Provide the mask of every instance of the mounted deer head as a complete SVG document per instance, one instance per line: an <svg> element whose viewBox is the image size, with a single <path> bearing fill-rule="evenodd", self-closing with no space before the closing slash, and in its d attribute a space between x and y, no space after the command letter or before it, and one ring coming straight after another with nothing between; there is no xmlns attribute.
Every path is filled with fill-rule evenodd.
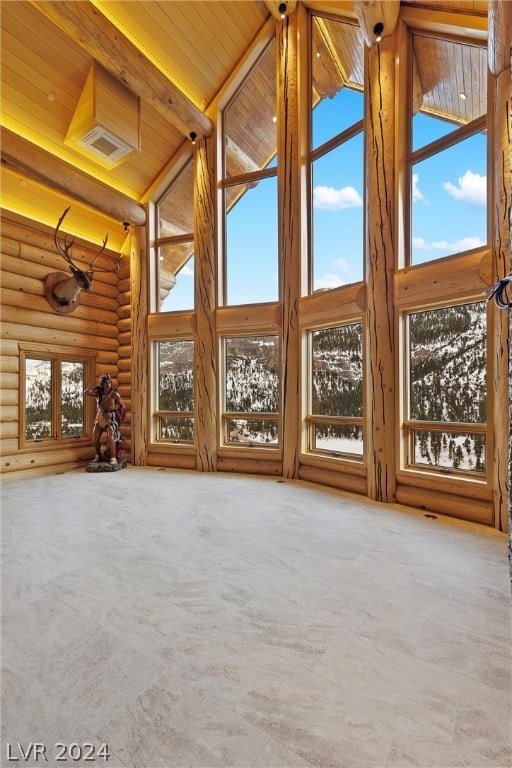
<svg viewBox="0 0 512 768"><path fill-rule="evenodd" d="M102 247L94 258L88 270L82 270L74 263L70 253L76 239L72 238L68 242L66 234L59 240L58 234L61 225L70 208L69 206L64 211L57 224L54 234L55 246L68 265L73 276L69 277L64 273L52 273L47 276L45 283L45 296L54 309L60 312L68 313L74 310L78 304L78 296L82 290L92 291L92 279L95 271L108 272L114 272L118 270L121 262L117 260L115 265L112 269L94 268L95 263L104 250L108 240L108 235L105 236Z"/></svg>

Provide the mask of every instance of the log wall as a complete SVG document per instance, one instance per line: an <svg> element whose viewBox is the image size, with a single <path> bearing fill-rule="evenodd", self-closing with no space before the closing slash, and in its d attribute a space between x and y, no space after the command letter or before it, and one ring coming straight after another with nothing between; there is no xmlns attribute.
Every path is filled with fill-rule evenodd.
<svg viewBox="0 0 512 768"><path fill-rule="evenodd" d="M59 472L83 466L92 457L93 449L92 440L75 446L51 444L20 448L20 344L30 344L34 348L43 351L51 345L77 355L85 353L93 354L95 359L95 380L86 382L86 386L96 386L100 373L107 372L113 377L114 387L118 385L119 316L118 312L119 274L95 272L92 292L81 292L78 307L70 314L57 313L49 304L44 295L44 281L49 272L68 271L53 242L53 230L3 210L1 221L1 302L0 407L1 433L0 437L1 471L6 477L9 473L31 474ZM77 242L73 249L73 259L81 265L91 263L98 250L98 246Z"/></svg>

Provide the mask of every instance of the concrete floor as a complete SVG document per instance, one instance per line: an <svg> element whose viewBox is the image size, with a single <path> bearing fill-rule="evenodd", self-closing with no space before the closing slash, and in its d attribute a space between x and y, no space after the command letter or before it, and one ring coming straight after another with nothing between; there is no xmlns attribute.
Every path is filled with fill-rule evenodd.
<svg viewBox="0 0 512 768"><path fill-rule="evenodd" d="M114 474L73 473L5 482L2 491L2 765L128 766L136 768L209 767L259 768L423 766L427 768L511 766L510 587L505 536L487 528L386 505L304 483L235 475L130 468ZM67 762L56 761L59 742L68 747ZM23 761L30 743L42 745ZM111 758L106 762L100 745L106 744Z"/></svg>

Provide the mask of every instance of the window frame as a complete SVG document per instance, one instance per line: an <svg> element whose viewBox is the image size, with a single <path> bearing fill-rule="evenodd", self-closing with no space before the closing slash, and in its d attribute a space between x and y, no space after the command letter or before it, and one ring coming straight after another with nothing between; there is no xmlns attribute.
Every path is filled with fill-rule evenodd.
<svg viewBox="0 0 512 768"><path fill-rule="evenodd" d="M364 323L363 318L355 319L339 320L325 325L308 327L304 332L305 336L305 343L306 365L302 367L306 372L306 379L304 383L305 403L304 423L305 427L304 440L305 440L304 453L308 456L313 456L354 463L362 467L366 462L365 455L365 371L364 356L365 352L364 335ZM358 417L323 415L312 414L313 390L313 336L315 332L337 328L350 326L357 325L361 326L362 386L362 415ZM363 449L361 454L339 451L333 451L314 447L315 443L315 425L325 423L347 426L359 427L362 433Z"/></svg>
<svg viewBox="0 0 512 768"><path fill-rule="evenodd" d="M338 23L354 26L361 26L352 19L311 10L308 13L308 29L309 51L308 74L309 79L308 92L308 144L307 167L307 187L308 205L307 230L308 236L307 280L304 296L315 296L319 293L332 291L347 286L365 283L366 279L366 178L366 153L365 116L318 146L313 148L313 115L314 109L312 101L313 56L313 23L315 18L321 18ZM362 279L327 289L314 290L314 279L315 275L314 260L314 218L313 195L313 165L318 160L354 138L362 133L363 151L363 188L362 193L363 203L362 244L363 250L361 255ZM363 88L363 115L366 115L366 94ZM363 65L366 69L367 50L363 50ZM357 91L357 89L346 85L349 90Z"/></svg>
<svg viewBox="0 0 512 768"><path fill-rule="evenodd" d="M222 149L220 155L220 171L218 178L220 209L220 220L223 224L219 227L220 237L220 251L218 283L218 295L219 307L228 308L241 308L251 306L261 306L267 304L275 304L280 302L282 293L280 261L281 257L279 243L281 223L279 213L279 201L280 197L278 168L279 164L278 149L276 145L276 166L266 167L258 170L236 175L227 175L226 168L227 163L226 136L226 114L273 44L276 48L277 58L277 37L274 30L271 35L263 43L261 49L249 68L244 72L243 77L227 101L220 108L220 121L222 141ZM228 233L227 218L228 212L226 202L228 188L246 184L248 189L259 181L275 177L277 181L277 197L276 201L277 239L276 267L278 275L277 300L271 301L253 301L242 304L228 303L228 246L227 237ZM276 70L276 96L278 92L277 72ZM279 111L276 103L276 119Z"/></svg>
<svg viewBox="0 0 512 768"><path fill-rule="evenodd" d="M237 451L269 451L273 453L282 453L282 393L281 370L281 355L282 339L279 333L275 329L267 331L259 329L242 333L238 331L224 332L219 338L220 360L219 371L220 382L219 391L220 406L219 411L219 424L220 434L219 449L233 449ZM275 337L277 344L277 353L279 362L278 383L278 407L276 412L260 412L228 411L226 407L226 340L234 338L245 338L270 337ZM275 422L277 426L277 443L239 443L229 440L229 421L243 418L248 421L254 421L265 420Z"/></svg>
<svg viewBox="0 0 512 768"><path fill-rule="evenodd" d="M249 306L261 306L267 304L275 304L281 302L282 285L281 287L280 250L279 245L280 221L276 210L276 222L277 226L276 237L277 244L276 257L276 268L278 275L277 298L273 300L253 301L242 303L228 303L228 227L227 220L228 214L235 208L236 202L228 212L226 205L226 192L231 187L243 185L247 185L245 192L250 191L251 185L267 179L276 179L276 201L277 207L279 202L279 181L277 168L271 168L222 180L221 184L222 190L223 241L221 269L220 270L222 278L219 282L220 292L220 306L228 308L241 308Z"/></svg>
<svg viewBox="0 0 512 768"><path fill-rule="evenodd" d="M60 394L62 390L61 367L62 362L82 363L84 372L84 389L88 388L88 383L94 380L97 353L84 350L72 350L62 347L51 345L36 345L24 343L19 343L19 362L20 366L19 385L19 449L27 451L42 450L59 446L82 445L92 442L93 420L95 408L91 398L83 394L84 431L82 435L66 437L62 435L62 410ZM51 362L51 390L50 394L51 424L52 436L30 440L26 438L26 359L32 359Z"/></svg>
<svg viewBox="0 0 512 768"><path fill-rule="evenodd" d="M160 262L160 249L168 245L184 245L191 242L193 249L190 259L195 256L195 241L194 232L180 233L176 235L164 236L159 236L160 220L160 206L176 184L178 184L181 174L186 173L192 164L192 173L194 173L194 156L189 147L187 146L181 157L177 161L172 178L166 185L164 190L152 204L152 224L155 234L150 251L153 253L151 276L151 304L150 311L155 314L162 315L176 312L195 312L195 306L185 309L161 309L160 289L161 285ZM195 269L194 272L193 304L195 302ZM174 277L179 277L179 271ZM186 266L188 260L182 267Z"/></svg>
<svg viewBox="0 0 512 768"><path fill-rule="evenodd" d="M154 383L151 400L151 432L150 443L160 448L164 446L171 447L183 447L196 450L196 431L195 426L197 418L195 405L196 395L195 369L196 351L196 343L192 334L181 336L174 336L167 338L156 338L151 340L151 355L152 361L151 365L152 377ZM194 411L171 411L157 408L159 397L160 367L159 345L163 343L178 343L184 341L191 342L193 346L193 358L192 369L194 377L193 385L194 401ZM194 427L194 440L188 440L158 439L160 418L191 419Z"/></svg>
<svg viewBox="0 0 512 768"><path fill-rule="evenodd" d="M487 250L490 245L491 232L490 223L491 180L489 130L489 112L461 125L445 135L413 151L413 98L413 77L408 75L406 104L407 124L405 135L406 142L405 163L405 203L403 211L403 219L404 237L402 259L399 258L398 268L414 269L444 259L451 259L467 254ZM412 262L413 185L412 179L414 166L486 130L487 138L486 166L487 192L486 219L486 243L474 248L430 259L414 264ZM487 44L476 37L462 37L443 32L417 28L414 24L407 29L407 64L409 73L413 59L413 37L417 34L423 36L485 48ZM488 69L487 76L487 101L489 105L489 95L492 91L490 79L491 75Z"/></svg>
<svg viewBox="0 0 512 768"><path fill-rule="evenodd" d="M465 499L478 505L492 505L494 442L492 378L495 364L493 350L493 314L487 309L487 342L486 389L488 412L486 427L486 476L471 471L446 473L428 465L408 464L407 458L410 445L405 427L411 429L407 416L409 377L405 316L410 313L480 301L485 284L483 273L491 268L492 168L491 164L493 127L489 105L492 101L492 77L487 74L487 113L412 152L412 134L413 106L411 78L401 75L398 85L398 97L405 107L397 117L397 134L400 138L395 168L395 189L396 201L394 221L397 234L396 267L394 287L395 332L397 355L395 370L395 442L397 497L405 503L410 503L413 491L433 495L425 504L458 517L492 520L492 513L479 510L478 514L460 512L460 500ZM487 136L487 244L411 265L412 225L412 167L435 152L445 149L486 128ZM419 19L418 12L412 9L403 14L404 24L399 36L399 50L407 68L411 67L413 34L419 34L483 47L487 44L479 19L465 29L466 34L460 35L444 23L436 27ZM443 431L450 431L450 423L440 425Z"/></svg>
<svg viewBox="0 0 512 768"><path fill-rule="evenodd" d="M401 390L402 410L400 431L401 435L400 471L425 477L438 478L488 484L492 473L489 465L492 460L491 449L490 420L488 415L485 422L461 422L418 420L410 418L410 326L409 319L411 315L436 310L485 302L482 296L471 296L447 298L443 301L435 304L429 303L401 310L399 317L402 355L401 376L400 386ZM457 433L463 435L484 435L485 441L486 465L483 472L429 465L414 461L414 446L415 432ZM490 354L489 335L489 309L487 304L485 313L486 333L485 393L489 407Z"/></svg>

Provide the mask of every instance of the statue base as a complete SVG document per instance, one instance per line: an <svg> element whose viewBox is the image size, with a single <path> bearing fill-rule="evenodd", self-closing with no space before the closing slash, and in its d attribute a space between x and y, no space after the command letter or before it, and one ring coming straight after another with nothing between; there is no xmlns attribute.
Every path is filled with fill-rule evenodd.
<svg viewBox="0 0 512 768"><path fill-rule="evenodd" d="M123 469L127 467L127 461L123 459L119 459L116 464L110 464L110 462L106 460L101 461L91 461L87 464L86 468L86 472L96 473L101 472L115 472Z"/></svg>

